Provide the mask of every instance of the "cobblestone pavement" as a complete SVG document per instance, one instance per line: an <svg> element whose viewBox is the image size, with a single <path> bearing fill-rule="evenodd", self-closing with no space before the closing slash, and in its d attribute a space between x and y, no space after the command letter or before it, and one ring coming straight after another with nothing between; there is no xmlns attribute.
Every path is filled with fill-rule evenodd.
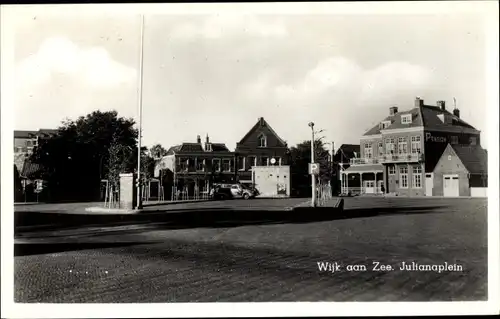
<svg viewBox="0 0 500 319"><path fill-rule="evenodd" d="M378 215L333 220L290 223L283 222L233 227L205 227L181 229L150 228L139 226L110 233L110 229L87 229L87 233L59 236L58 243L40 244L38 251L15 256L15 301L20 302L150 302L229 301L422 301L487 300L487 263L486 200L473 199L447 200L421 200L397 198L386 199L347 198L345 204L347 210L376 208ZM443 272L401 271L398 264L403 261L424 264L456 264L463 267L462 271ZM343 266L336 272L319 270L318 262L338 263ZM394 271L372 271L373 262L394 266ZM347 265L367 265L366 271L347 271Z"/></svg>

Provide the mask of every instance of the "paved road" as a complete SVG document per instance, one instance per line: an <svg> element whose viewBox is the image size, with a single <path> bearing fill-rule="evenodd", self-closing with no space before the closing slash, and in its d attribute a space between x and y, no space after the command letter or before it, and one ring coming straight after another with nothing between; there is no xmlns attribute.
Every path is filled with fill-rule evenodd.
<svg viewBox="0 0 500 319"><path fill-rule="evenodd" d="M191 228L173 228L160 225L138 225L120 229L81 229L80 233L48 232L37 235L53 242L50 244L39 244L38 249L20 249L15 260L15 299L19 302L155 302L226 301L412 301L486 300L487 263L486 200L472 199L348 198L344 205L351 218L323 220L259 220L257 224L238 223ZM445 262L462 266L462 271L443 272L431 271L401 271L398 266L402 261L433 265ZM336 262L342 266L337 272L319 270L318 262ZM393 271L372 271L372 265L377 262L395 267ZM347 265L367 265L366 271L347 271Z"/></svg>

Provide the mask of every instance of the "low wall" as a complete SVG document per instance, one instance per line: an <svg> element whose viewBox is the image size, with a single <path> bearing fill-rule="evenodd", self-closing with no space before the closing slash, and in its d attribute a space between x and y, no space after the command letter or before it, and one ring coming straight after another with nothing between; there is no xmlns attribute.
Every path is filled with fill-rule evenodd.
<svg viewBox="0 0 500 319"><path fill-rule="evenodd" d="M473 197L488 197L488 188L486 187L471 187L470 190L470 196Z"/></svg>

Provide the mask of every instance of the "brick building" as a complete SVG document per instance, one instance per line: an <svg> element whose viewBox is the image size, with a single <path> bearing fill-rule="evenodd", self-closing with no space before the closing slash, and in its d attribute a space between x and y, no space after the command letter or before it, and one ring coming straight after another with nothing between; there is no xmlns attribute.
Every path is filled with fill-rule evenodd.
<svg viewBox="0 0 500 319"><path fill-rule="evenodd" d="M155 168L155 177L160 178L163 187L165 199L172 199L172 195L181 192L184 198L190 198L194 196L199 196L200 193L209 191L209 187L214 183L230 183L235 181L235 168L234 153L229 150L224 143L211 143L207 134L205 143L203 145L200 136L197 137L196 143L183 143L169 148L166 154L157 164Z"/></svg>
<svg viewBox="0 0 500 319"><path fill-rule="evenodd" d="M436 196L458 197L461 196L487 197L488 176L487 161L487 152L478 145L473 146L457 145L448 144L432 173L432 179L426 179L433 191L431 195Z"/></svg>
<svg viewBox="0 0 500 319"><path fill-rule="evenodd" d="M272 128L261 116L257 122L237 144L235 151L237 166L237 180L241 183L251 184L253 180L252 171L252 167L257 166L287 166L289 163L289 150L287 144Z"/></svg>
<svg viewBox="0 0 500 319"><path fill-rule="evenodd" d="M433 172L448 144L476 146L480 144L480 131L461 119L459 110L455 108L452 112L447 111L445 101L438 101L437 106L425 105L422 99L416 97L414 106L410 110L399 112L398 107L390 107L389 115L364 134L360 140L360 159L351 159L351 166L344 172L342 189L354 193L389 193L411 196L430 196L434 195Z"/></svg>

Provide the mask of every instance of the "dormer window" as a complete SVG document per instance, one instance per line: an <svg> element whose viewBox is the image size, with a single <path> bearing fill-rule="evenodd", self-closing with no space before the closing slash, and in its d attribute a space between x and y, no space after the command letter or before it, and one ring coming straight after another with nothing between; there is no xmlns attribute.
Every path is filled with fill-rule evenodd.
<svg viewBox="0 0 500 319"><path fill-rule="evenodd" d="M213 151L212 150L212 145L209 143L207 143L205 147L205 150L209 152Z"/></svg>
<svg viewBox="0 0 500 319"><path fill-rule="evenodd" d="M267 147L267 140L265 135L264 134L260 134L258 138L258 147Z"/></svg>
<svg viewBox="0 0 500 319"><path fill-rule="evenodd" d="M391 125L391 121L384 121L382 122L381 123L381 129L385 129L389 127Z"/></svg>
<svg viewBox="0 0 500 319"><path fill-rule="evenodd" d="M412 123L412 115L410 114L406 114L401 116L401 120L402 124L408 124Z"/></svg>

